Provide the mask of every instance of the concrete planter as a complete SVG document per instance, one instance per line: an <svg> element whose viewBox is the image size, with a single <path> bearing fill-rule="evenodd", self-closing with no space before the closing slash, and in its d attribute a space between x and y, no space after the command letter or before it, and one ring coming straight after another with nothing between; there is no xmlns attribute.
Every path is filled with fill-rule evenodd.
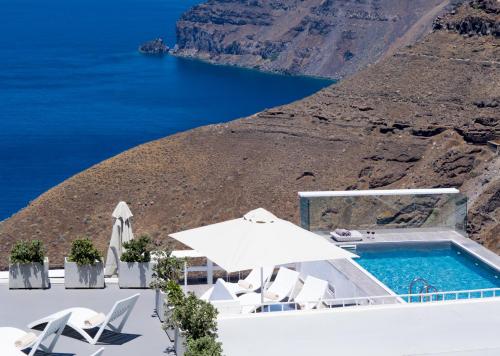
<svg viewBox="0 0 500 356"><path fill-rule="evenodd" d="M14 263L9 265L9 289L48 289L50 284L48 274L49 266L49 262L48 258L45 258L43 263L25 263L27 264Z"/></svg>
<svg viewBox="0 0 500 356"><path fill-rule="evenodd" d="M167 324L171 321L173 313L174 308L173 307L166 304L165 305L164 319ZM164 330L171 341L175 341L176 334L176 330L172 327L168 327Z"/></svg>
<svg viewBox="0 0 500 356"><path fill-rule="evenodd" d="M102 262L97 262L93 265L79 265L75 262L69 262L65 257L65 286L67 289L86 288L104 288L105 285L104 280L104 267Z"/></svg>
<svg viewBox="0 0 500 356"><path fill-rule="evenodd" d="M176 328L175 331L175 341L174 346L175 348L176 356L184 356L185 353L187 349L187 344L186 346L187 341L187 337L185 332L178 328Z"/></svg>
<svg viewBox="0 0 500 356"><path fill-rule="evenodd" d="M119 288L142 288L144 289L149 288L151 282L152 276L152 271L153 263L149 262L125 262L119 261L118 267L119 281Z"/></svg>
<svg viewBox="0 0 500 356"><path fill-rule="evenodd" d="M161 322L165 322L165 317L164 315L165 311L165 307L167 303L167 294L162 291L158 289L156 289L155 298L155 309L158 316Z"/></svg>

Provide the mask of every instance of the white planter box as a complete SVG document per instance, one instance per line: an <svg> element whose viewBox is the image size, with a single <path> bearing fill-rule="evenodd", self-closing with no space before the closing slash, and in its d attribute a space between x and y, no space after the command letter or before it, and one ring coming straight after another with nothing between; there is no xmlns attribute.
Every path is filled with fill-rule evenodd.
<svg viewBox="0 0 500 356"><path fill-rule="evenodd" d="M49 261L46 256L43 263L29 263L25 264L15 263L9 265L9 289L48 289L50 284L48 275L49 265Z"/></svg>
<svg viewBox="0 0 500 356"><path fill-rule="evenodd" d="M184 356L185 353L187 348L186 341L187 343L187 338L185 332L181 330L177 327L175 330L175 341L174 345L176 354L176 356Z"/></svg>
<svg viewBox="0 0 500 356"><path fill-rule="evenodd" d="M155 298L155 309L158 316L161 322L165 322L165 315L164 317L167 294L162 291L158 289L156 289Z"/></svg>
<svg viewBox="0 0 500 356"><path fill-rule="evenodd" d="M145 289L150 287L152 276L152 271L153 263L149 262L125 262L119 261L118 267L119 283L119 288L141 288Z"/></svg>
<svg viewBox="0 0 500 356"><path fill-rule="evenodd" d="M65 287L69 289L76 288L104 288L104 266L102 262L97 262L93 265L79 265L75 262L69 262L65 257Z"/></svg>

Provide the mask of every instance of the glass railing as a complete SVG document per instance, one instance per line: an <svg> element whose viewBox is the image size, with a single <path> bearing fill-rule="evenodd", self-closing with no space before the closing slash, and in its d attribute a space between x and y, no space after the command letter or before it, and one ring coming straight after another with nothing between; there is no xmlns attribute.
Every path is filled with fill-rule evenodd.
<svg viewBox="0 0 500 356"><path fill-rule="evenodd" d="M467 198L456 189L452 188L436 189L380 190L358 191L304 192L299 193L301 226L311 231L331 231L338 228L364 230L412 228L420 228L453 229L465 235L467 220Z"/></svg>

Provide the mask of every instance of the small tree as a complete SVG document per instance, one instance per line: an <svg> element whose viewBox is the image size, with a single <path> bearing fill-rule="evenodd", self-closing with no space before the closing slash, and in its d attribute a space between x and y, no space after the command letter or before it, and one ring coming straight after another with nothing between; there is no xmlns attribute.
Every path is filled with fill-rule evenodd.
<svg viewBox="0 0 500 356"><path fill-rule="evenodd" d="M187 349L184 355L187 356L221 356L223 351L222 348L222 344L216 340L216 338L212 336L206 336L196 339L189 338L187 342Z"/></svg>
<svg viewBox="0 0 500 356"><path fill-rule="evenodd" d="M141 235L138 239L134 239L127 242L123 243L125 250L120 258L122 262L150 262L151 258L151 239L146 235Z"/></svg>
<svg viewBox="0 0 500 356"><path fill-rule="evenodd" d="M172 319L173 325L181 329L186 332L188 338L197 339L205 336L216 337L217 328L217 324L216 320L218 312L216 308L211 304L198 298L194 293L190 292L183 300L181 303L174 308Z"/></svg>
<svg viewBox="0 0 500 356"><path fill-rule="evenodd" d="M153 289L159 289L163 291L163 292L167 292L168 284L169 281L173 281L175 282L179 280L182 274L183 269L185 260L172 256L170 250L165 250L163 251L155 251L155 253L158 257L156 265L153 268L153 280L150 286Z"/></svg>
<svg viewBox="0 0 500 356"><path fill-rule="evenodd" d="M92 241L88 238L80 238L73 241L70 253L68 258L70 262L75 262L79 265L94 265L97 261L101 262L102 258L98 250L94 246Z"/></svg>
<svg viewBox="0 0 500 356"><path fill-rule="evenodd" d="M40 240L25 241L21 240L22 241L17 241L11 251L10 259L11 263L18 263L22 264L33 263L44 263L45 250L43 244Z"/></svg>

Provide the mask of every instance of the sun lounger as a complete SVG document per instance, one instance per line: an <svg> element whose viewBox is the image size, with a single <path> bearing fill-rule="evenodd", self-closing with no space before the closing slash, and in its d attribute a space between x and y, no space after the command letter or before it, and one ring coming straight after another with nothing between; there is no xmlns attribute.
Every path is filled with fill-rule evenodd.
<svg viewBox="0 0 500 356"><path fill-rule="evenodd" d="M301 309L309 310L317 307L321 301L324 297L328 289L328 283L327 281L310 276L307 276L304 282L304 284L301 290L293 300L293 301L299 305Z"/></svg>
<svg viewBox="0 0 500 356"><path fill-rule="evenodd" d="M67 313L72 313L67 323L67 325L76 331L86 340L91 344L96 344L106 327L115 332L121 332L140 294L136 294L132 296L116 302L110 312L106 315L87 308L71 308L58 312L36 321L30 324L29 327L33 328L37 326L54 320ZM92 329L98 327L99 329L93 338L88 334L86 330ZM111 323L122 316L121 323L117 326L112 325Z"/></svg>
<svg viewBox="0 0 500 356"><path fill-rule="evenodd" d="M359 231L353 230L345 230L343 231L348 231L348 234L342 234L337 228L337 230L330 232L330 235L335 241L340 242L350 242L361 241L363 237L363 236Z"/></svg>
<svg viewBox="0 0 500 356"><path fill-rule="evenodd" d="M251 271L246 278L237 282L238 283L225 282L225 286L233 293L237 295L250 292L253 292L257 290L261 287L261 283L260 268L256 268ZM274 270L274 266L272 267L263 267L263 279L264 285L270 279ZM201 299L208 300L210 295L211 295L214 287L212 287L201 296Z"/></svg>
<svg viewBox="0 0 500 356"><path fill-rule="evenodd" d="M276 278L269 288L264 293L264 302L279 302L284 300L291 295L297 283L299 277L299 273L284 267L280 267L277 274ZM243 313L253 312L261 302L262 297L260 293L251 292L251 293L244 294L238 298L242 306Z"/></svg>
<svg viewBox="0 0 500 356"><path fill-rule="evenodd" d="M66 312L48 322L43 331L38 336L33 333L28 333L20 329L9 327L0 327L0 347L1 355L9 355L24 354L19 350L25 350L31 348L28 356L33 356L38 349L48 353L51 353L58 339L65 327L70 317L70 312ZM54 337L48 347L42 344L45 340L52 336Z"/></svg>

